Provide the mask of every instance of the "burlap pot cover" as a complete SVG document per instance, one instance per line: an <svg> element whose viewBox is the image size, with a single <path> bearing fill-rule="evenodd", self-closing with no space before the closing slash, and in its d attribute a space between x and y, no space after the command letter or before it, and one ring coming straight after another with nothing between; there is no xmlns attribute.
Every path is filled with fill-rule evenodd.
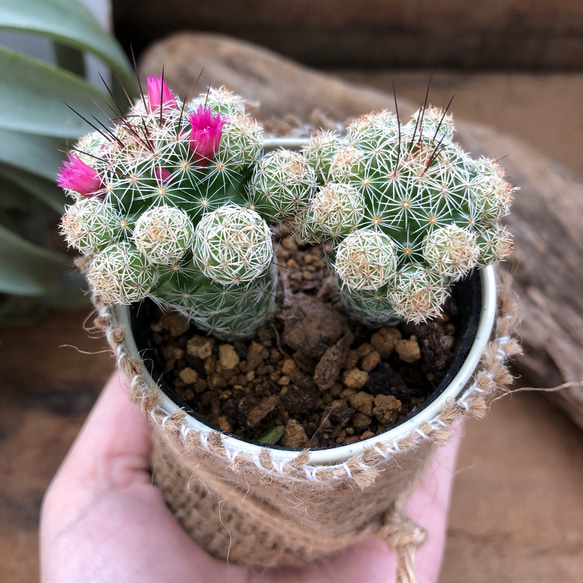
<svg viewBox="0 0 583 583"><path fill-rule="evenodd" d="M512 335L518 320L518 310L508 277L499 274L497 284L493 267L482 271L483 308L478 333L464 367L466 378L460 382L461 371L443 394L411 420L383 434L353 445L321 451L285 451L244 442L205 426L184 412L161 391L144 367L129 328L128 308L100 305L97 299L97 327L103 329L122 369L128 378L131 397L151 422L154 442L153 467L154 478L170 507L187 532L213 555L233 563L262 566L306 564L374 534L380 535L397 551L399 559L398 581L414 581L413 564L414 551L425 541L425 531L402 515L403 505L437 447L448 442L452 426L466 415L483 416L490 400L501 393L512 379L506 367L506 360L521 349Z"/></svg>

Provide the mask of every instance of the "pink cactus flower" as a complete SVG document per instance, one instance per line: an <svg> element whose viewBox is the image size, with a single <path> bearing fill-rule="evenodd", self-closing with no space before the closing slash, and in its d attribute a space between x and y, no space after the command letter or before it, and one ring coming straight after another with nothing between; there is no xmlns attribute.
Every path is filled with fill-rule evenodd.
<svg viewBox="0 0 583 583"><path fill-rule="evenodd" d="M167 184L170 182L171 176L171 172L166 169L162 167L156 167L155 171L155 175L157 180L159 184Z"/></svg>
<svg viewBox="0 0 583 583"><path fill-rule="evenodd" d="M178 105L174 96L166 83L161 76L147 76L147 88L150 113L160 109L161 105L165 108L170 109L179 109Z"/></svg>
<svg viewBox="0 0 583 583"><path fill-rule="evenodd" d="M86 197L91 197L103 194L99 191L103 188L103 180L96 170L87 164L78 156L67 154L68 160L63 162L63 167L59 168L59 172L57 175L57 183L59 187L77 192Z"/></svg>
<svg viewBox="0 0 583 583"><path fill-rule="evenodd" d="M204 164L207 164L217 151L219 146L222 134L222 128L228 121L221 118L221 114L213 114L210 108L199 105L197 111L190 114L189 121L191 125L190 143L190 147L194 154L194 161Z"/></svg>

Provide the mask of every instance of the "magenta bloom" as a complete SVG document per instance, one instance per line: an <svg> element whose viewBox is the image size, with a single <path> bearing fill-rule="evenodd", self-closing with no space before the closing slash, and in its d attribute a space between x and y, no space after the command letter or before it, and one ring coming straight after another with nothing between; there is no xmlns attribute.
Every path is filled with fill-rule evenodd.
<svg viewBox="0 0 583 583"><path fill-rule="evenodd" d="M207 164L215 154L219 146L222 134L222 128L228 121L221 118L221 114L213 114L210 108L199 105L197 111L190 114L189 121L191 125L190 146L195 155L195 162L206 161Z"/></svg>
<svg viewBox="0 0 583 583"><path fill-rule="evenodd" d="M162 105L169 109L179 109L178 105L174 96L166 83L161 76L147 76L147 87L150 113L151 112L158 110Z"/></svg>
<svg viewBox="0 0 583 583"><path fill-rule="evenodd" d="M57 183L59 187L77 192L84 196L89 197L99 195L104 182L95 169L84 162L78 156L67 154L68 160L63 162L64 167L59 168L59 172L57 175Z"/></svg>

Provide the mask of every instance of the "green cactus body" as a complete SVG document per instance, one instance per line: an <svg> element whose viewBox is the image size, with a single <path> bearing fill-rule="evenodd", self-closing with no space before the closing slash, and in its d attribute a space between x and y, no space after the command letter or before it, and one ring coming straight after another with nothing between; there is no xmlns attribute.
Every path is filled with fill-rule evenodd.
<svg viewBox="0 0 583 583"><path fill-rule="evenodd" d="M404 125L388 110L369 114L348 124L344 138L333 132L316 132L303 145L300 152L281 149L264 154L262 128L245 113L244 100L221 87L184 104L176 98L159 76L148 79L148 92L112 130L83 137L59 175L59 182L76 202L67 209L61 227L70 245L93 257L88 279L93 291L108 303L128 303L148 297L161 304L175 307L200 327L225 340L250 336L274 313L276 282L272 237L268 224L287 220L300 242L332 244L327 263L338 276L341 299L347 311L373 327L393 323L398 317L418 322L438 315L452 282L465 276L475 266L485 266L508 255L513 240L499 220L509 212L514 191L496 162L483 158L474 160L453 142L454 128L452 117L433 107L421 109Z"/></svg>
<svg viewBox="0 0 583 583"><path fill-rule="evenodd" d="M319 212L321 201L316 194L295 227L298 240L320 242L324 233L336 243L335 270L339 277L341 296L346 309L355 316L378 325L394 321L395 313L416 322L437 316L451 283L464 276L476 265L486 265L504 258L511 248L511 237L497 223L509 210L514 190L505 180L500 165L484 158L474 160L453 142L454 127L452 118L441 110L430 107L418 111L407 124L401 125L394 114L384 111L366 115L348 125L345 142L339 144L330 137L313 136L303 150L308 161L316 170L319 184L328 191L342 187L354 189L361 197L361 211L352 213L353 221L344 221L342 231L338 230L338 218L333 212ZM367 232L369 243L365 254L361 243ZM426 286L426 294L420 291L420 286ZM384 242L373 237L386 236ZM368 308L372 315L364 316Z"/></svg>
<svg viewBox="0 0 583 583"><path fill-rule="evenodd" d="M80 140L75 149L79 156L61 172L64 182L75 187L66 190L77 201L67 209L61 227L69 243L85 254L94 255L88 277L91 289L107 303L126 304L147 297L162 304L174 306L202 328L223 338L234 338L251 335L273 312L276 281L270 228L263 218L249 208L247 193L249 180L262 155L263 144L262 129L245 111L243 99L224 89L212 90L184 104L172 94L160 78L149 78L147 94L108 132L89 134ZM313 170L304 163L308 174Z"/></svg>
<svg viewBox="0 0 583 583"><path fill-rule="evenodd" d="M256 167L250 182L248 195L251 203L251 207L264 216L280 220L293 218L307 207L314 193L316 182L316 173L301 154L287 150L279 150L266 154Z"/></svg>

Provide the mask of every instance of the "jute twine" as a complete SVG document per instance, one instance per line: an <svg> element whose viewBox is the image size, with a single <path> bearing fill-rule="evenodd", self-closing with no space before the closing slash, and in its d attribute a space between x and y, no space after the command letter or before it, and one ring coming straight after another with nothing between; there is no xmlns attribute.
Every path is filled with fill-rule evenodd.
<svg viewBox="0 0 583 583"><path fill-rule="evenodd" d="M150 421L153 429L153 476L169 506L186 531L212 555L233 563L260 566L306 564L373 535L381 536L398 553L398 583L415 583L414 556L427 537L424 529L410 521L403 513L404 503L422 475L436 448L449 442L453 424L465 416L484 417L490 401L505 391L512 378L506 366L507 359L521 351L513 335L519 316L516 299L510 288L510 276L498 273L498 310L494 334L471 381L456 399L447 400L436 417L420 425L407 436L389 445L377 443L339 464L330 466L310 465L307 451L300 452L292 461L280 462L266 446L255 456L225 446L220 431L197 431L189 427L183 410L172 414L163 407L160 391L148 385L143 363L129 356L125 341L126 331L118 325L112 308L94 300L97 311L96 326L104 332L122 370L128 378L131 399Z"/></svg>

